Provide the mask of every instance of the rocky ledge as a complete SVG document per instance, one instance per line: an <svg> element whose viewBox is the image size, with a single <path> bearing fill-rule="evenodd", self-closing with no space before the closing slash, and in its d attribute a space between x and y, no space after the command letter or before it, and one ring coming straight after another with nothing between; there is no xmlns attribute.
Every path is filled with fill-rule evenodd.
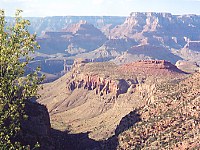
<svg viewBox="0 0 200 150"><path fill-rule="evenodd" d="M175 75L182 73L180 74L185 74L185 72L184 72L176 67L176 66L165 60L142 60L140 61L131 63L120 66L119 69L121 71L129 73L133 73L137 74L138 73L148 75L156 76L160 77L165 76L171 76Z"/></svg>

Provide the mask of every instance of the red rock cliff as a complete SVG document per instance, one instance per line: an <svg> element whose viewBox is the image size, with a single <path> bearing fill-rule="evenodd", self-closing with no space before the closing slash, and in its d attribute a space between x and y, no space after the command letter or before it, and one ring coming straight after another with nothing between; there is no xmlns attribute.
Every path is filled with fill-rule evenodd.
<svg viewBox="0 0 200 150"><path fill-rule="evenodd" d="M89 68L93 68L93 72L87 71L87 69L78 70L80 69L78 68L84 68L87 63L92 61L89 60L80 59L76 60L75 60L72 71L72 79L67 80L67 87L69 92L70 92L78 88L82 88L90 90L94 90L96 94L99 94L100 96L108 94L112 94L116 96L127 92L129 88L136 87L135 85L142 83L148 76L152 76L157 78L165 76L166 78L169 77L174 77L178 75L183 72L177 68L169 62L164 60L148 60L135 62L128 64L122 65L115 68L109 68L112 73L108 72L103 72L108 69L106 68L105 70L101 69L107 66L101 66L101 64L100 64L95 67L95 63L89 65ZM102 71L97 71L100 69Z"/></svg>
<svg viewBox="0 0 200 150"><path fill-rule="evenodd" d="M105 95L110 93L116 96L117 96L120 94L126 93L128 89L131 86L126 82L127 81L122 79L120 80L114 80L103 77L101 77L97 75L81 74L79 79L76 79L72 81L73 82L68 81L69 84L68 89L70 91L72 91L77 88L82 88L90 90L95 90L95 93L101 95L99 96Z"/></svg>

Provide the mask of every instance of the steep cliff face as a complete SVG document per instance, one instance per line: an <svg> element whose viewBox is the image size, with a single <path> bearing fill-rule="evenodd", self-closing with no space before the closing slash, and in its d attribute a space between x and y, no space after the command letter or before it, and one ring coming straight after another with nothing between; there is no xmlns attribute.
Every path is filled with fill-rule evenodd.
<svg viewBox="0 0 200 150"><path fill-rule="evenodd" d="M27 114L28 118L27 120L23 120L21 123L22 132L20 136L19 135L19 139L23 144L28 145L30 145L31 148L35 148L34 147L37 142L41 145L40 146L38 149L43 150L47 149L52 150L55 148L55 144L51 134L51 128L49 114L46 107L43 105L38 104L38 103L27 101L25 107L25 113Z"/></svg>
<svg viewBox="0 0 200 150"><path fill-rule="evenodd" d="M168 13L162 13L146 12L142 13L134 12L130 14L130 18L129 16L124 23L125 24L126 24L128 29L133 29L137 32L146 31L152 31L150 32L156 31L161 28L163 24L168 25L171 23L169 22L174 20L171 20L175 18L172 14Z"/></svg>
<svg viewBox="0 0 200 150"><path fill-rule="evenodd" d="M55 37L54 42L56 39L57 35L62 33L64 37L68 37L72 36L69 32L75 33L80 26L80 24L82 29L86 28L90 28L93 33L98 33L97 28L106 35L108 39L131 39L139 44L144 44L148 43L152 45L158 45L156 46L164 45L170 48L182 48L186 44L188 39L192 41L200 41L200 36L199 38L200 32L199 30L200 26L200 17L197 15L185 15L179 16L168 13L142 12L132 12L129 17L114 17L83 16L64 16L56 17L34 18L26 18L31 21L31 25L30 30L36 33L41 36L44 36L44 32L45 33ZM7 18L8 23L12 22L13 18ZM54 50L60 52L61 52L58 47L55 47ZM67 35L61 31L69 31ZM81 33L86 31L81 30L76 33ZM63 54L66 47L62 47ZM60 38L59 40L62 44L63 41ZM44 45L45 49L49 45ZM67 41L64 42L68 45ZM92 29L96 28L96 30ZM50 42L47 44L51 44ZM87 22L87 24L84 23Z"/></svg>
<svg viewBox="0 0 200 150"><path fill-rule="evenodd" d="M169 47L178 48L182 47L187 43L186 39L195 40L199 40L199 26L199 16L195 15L181 16L176 16L169 13L163 13L145 12L143 13L131 13L130 15L125 21L122 25L118 25L118 26L111 30L111 36L117 38L125 38L127 37L132 38L138 41L139 43L144 44L148 43L154 45L161 45L163 44L169 46Z"/></svg>
<svg viewBox="0 0 200 150"><path fill-rule="evenodd" d="M80 80L75 80L69 83L68 90L71 91L72 91L77 88L82 88L90 90L95 90L95 93L101 95L99 96L105 95L110 93L114 95L114 96L118 96L120 94L126 93L128 89L130 86L126 81L122 79L117 80L107 79L103 77L101 77L97 75L93 75L81 74L80 76Z"/></svg>

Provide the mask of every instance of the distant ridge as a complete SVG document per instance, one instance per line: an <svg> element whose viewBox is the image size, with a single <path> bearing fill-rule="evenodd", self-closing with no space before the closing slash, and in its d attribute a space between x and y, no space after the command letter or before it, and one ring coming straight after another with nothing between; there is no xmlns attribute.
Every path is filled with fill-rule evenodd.
<svg viewBox="0 0 200 150"><path fill-rule="evenodd" d="M197 65L193 67L186 69L186 71L193 72L199 68L200 64L200 15L175 15L163 12L133 12L127 17L97 16L64 16L37 18L30 18L31 24L29 30L38 34L37 40L42 48L37 52L44 53L40 55L41 66L51 66L48 64L43 65L47 59L63 61L67 59L74 61L73 60L79 57L90 59L97 62L107 61L111 61L117 64L122 64L140 60L166 60L174 64L178 61L188 61L188 64L192 63ZM62 74L64 66L57 72L52 72L55 74ZM7 18L7 22L9 23L13 22L13 18ZM45 55L48 54L48 59ZM47 73L51 73L49 70Z"/></svg>

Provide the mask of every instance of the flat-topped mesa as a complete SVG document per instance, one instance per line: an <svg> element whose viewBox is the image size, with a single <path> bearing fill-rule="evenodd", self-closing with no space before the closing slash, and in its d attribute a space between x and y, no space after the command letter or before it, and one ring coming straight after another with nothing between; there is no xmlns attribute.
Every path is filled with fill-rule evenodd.
<svg viewBox="0 0 200 150"><path fill-rule="evenodd" d="M164 60L143 60L136 62L131 63L115 67L111 65L110 67L106 68L110 64L100 63L86 63L91 62L91 60L85 59L76 59L74 63L74 67L72 73L72 80L69 79L67 82L67 88L69 92L71 92L76 89L83 88L89 90L93 90L95 94L97 94L101 96L105 95L110 94L115 97L117 97L121 94L127 93L128 91L134 88L138 85L144 83L143 81L150 76L152 76L155 78L163 78L164 75L167 78L175 78L184 73L169 62ZM109 72L112 71L112 73Z"/></svg>
<svg viewBox="0 0 200 150"><path fill-rule="evenodd" d="M152 75L161 75L159 76L168 75L174 74L184 73L183 71L179 70L176 66L165 60L141 60L139 61L123 65L119 67L119 70L127 72L131 72L137 74L137 73L141 74Z"/></svg>

